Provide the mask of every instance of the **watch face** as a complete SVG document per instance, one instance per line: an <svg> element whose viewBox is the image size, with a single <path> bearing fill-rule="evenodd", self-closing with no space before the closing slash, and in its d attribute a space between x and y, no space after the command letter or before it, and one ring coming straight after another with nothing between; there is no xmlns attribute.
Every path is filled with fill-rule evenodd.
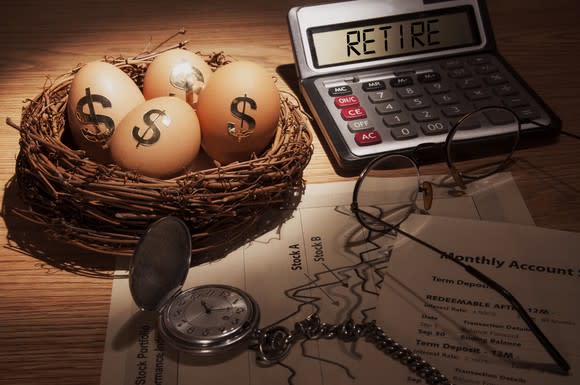
<svg viewBox="0 0 580 385"><path fill-rule="evenodd" d="M192 288L182 292L176 296L161 314L161 332L180 349L200 354L210 354L233 348L240 341L246 338L256 329L259 317L258 307L250 296L237 288L223 285L206 285Z"/></svg>

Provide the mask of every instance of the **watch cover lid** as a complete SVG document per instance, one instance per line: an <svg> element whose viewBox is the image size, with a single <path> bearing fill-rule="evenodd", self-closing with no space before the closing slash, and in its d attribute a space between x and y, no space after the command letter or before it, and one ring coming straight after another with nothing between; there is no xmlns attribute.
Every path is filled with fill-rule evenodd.
<svg viewBox="0 0 580 385"><path fill-rule="evenodd" d="M170 298L180 291L186 278L190 266L191 256L191 236L187 225L179 218L172 216L168 216L160 219L149 226L136 247L131 262L129 281L130 290L134 301L142 310L160 310Z"/></svg>

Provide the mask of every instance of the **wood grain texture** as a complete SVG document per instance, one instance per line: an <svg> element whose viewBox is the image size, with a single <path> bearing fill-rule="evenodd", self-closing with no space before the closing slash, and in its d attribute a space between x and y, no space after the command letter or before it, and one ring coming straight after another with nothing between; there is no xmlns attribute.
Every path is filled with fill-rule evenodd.
<svg viewBox="0 0 580 385"><path fill-rule="evenodd" d="M24 222L11 214L10 209L18 205L16 186L11 182L18 148L18 133L4 122L8 116L18 123L23 102L38 93L45 83L83 62L99 59L106 55L132 56L161 41L182 27L186 29L190 48L204 52L223 51L236 58L256 61L278 75L280 88L291 91L296 89L296 76L293 71L293 59L286 21L287 10L292 6L314 2L282 0L149 1L71 1L59 0L37 1L3 0L0 34L0 181L5 187L2 192L3 216L0 227L3 246L0 250L0 384L98 384L107 321L111 281L100 274L113 266L112 259L77 250L45 238L41 229ZM500 52L562 118L565 130L580 135L580 77L577 72L580 55L580 38L578 34L579 2L566 0L512 0L488 2ZM577 140L562 136L556 143L520 151L512 171L537 225L565 230L580 231L580 144ZM315 138L313 159L304 173L308 183L342 180L332 167L319 141Z"/></svg>

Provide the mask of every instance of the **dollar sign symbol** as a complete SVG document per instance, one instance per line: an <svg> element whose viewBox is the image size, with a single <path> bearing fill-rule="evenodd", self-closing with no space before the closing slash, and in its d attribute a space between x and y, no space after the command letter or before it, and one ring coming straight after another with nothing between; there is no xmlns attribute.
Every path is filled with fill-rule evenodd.
<svg viewBox="0 0 580 385"><path fill-rule="evenodd" d="M136 148L140 145L151 145L157 142L160 138L161 134L160 130L156 124L157 120L161 118L161 121L166 127L170 125L171 121L170 117L163 110L155 109L151 109L143 116L143 120L147 127L141 135L141 128L135 125L132 131L133 138L137 141ZM154 120L150 117L156 113Z"/></svg>
<svg viewBox="0 0 580 385"><path fill-rule="evenodd" d="M112 104L109 99L101 95L95 94L91 94L91 90L87 87L85 90L85 95L77 102L76 109L76 119L82 124L81 129L82 134L88 141L105 143L113 133L115 126L114 121L109 116L96 114L94 104L96 102L101 104L103 108L111 108ZM88 114L84 112L84 106L87 105L89 110ZM105 129L101 131L101 124L105 125Z"/></svg>
<svg viewBox="0 0 580 385"><path fill-rule="evenodd" d="M230 122L227 123L227 129L229 134L237 138L238 142L245 138L249 137L254 131L256 123L253 118L245 113L246 109L246 104L250 105L251 109L256 110L257 106L256 102L246 94L242 97L237 97L232 100L230 109L233 116L240 119L240 125L239 130L234 123ZM243 103L241 112L238 108L239 103ZM246 122L247 128L243 127Z"/></svg>

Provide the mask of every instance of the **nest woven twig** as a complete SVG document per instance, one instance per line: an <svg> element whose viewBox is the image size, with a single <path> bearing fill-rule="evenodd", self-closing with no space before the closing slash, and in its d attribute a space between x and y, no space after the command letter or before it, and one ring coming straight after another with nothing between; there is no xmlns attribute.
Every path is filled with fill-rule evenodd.
<svg viewBox="0 0 580 385"><path fill-rule="evenodd" d="M66 107L69 88L75 73L80 67L60 77L24 106L20 127L20 150L16 164L16 178L19 188L19 195L26 206L13 211L27 220L44 226L51 237L100 253L119 255L130 255L148 225L163 216L174 215L183 219L191 229L194 254L209 250L219 245L219 239L229 239L242 232L269 210L280 208L296 200L296 196L303 191L303 170L309 161L312 153L312 134L298 102L291 94L281 93L281 116L274 141L262 154L258 154L250 160L193 172L168 180L156 179L125 171L114 165L99 164L86 157L84 152L64 143L67 129ZM144 72L157 54L139 55L133 59L117 58L102 59L125 71L141 88ZM227 57L221 53L204 55L209 65L214 69L228 62Z"/></svg>

